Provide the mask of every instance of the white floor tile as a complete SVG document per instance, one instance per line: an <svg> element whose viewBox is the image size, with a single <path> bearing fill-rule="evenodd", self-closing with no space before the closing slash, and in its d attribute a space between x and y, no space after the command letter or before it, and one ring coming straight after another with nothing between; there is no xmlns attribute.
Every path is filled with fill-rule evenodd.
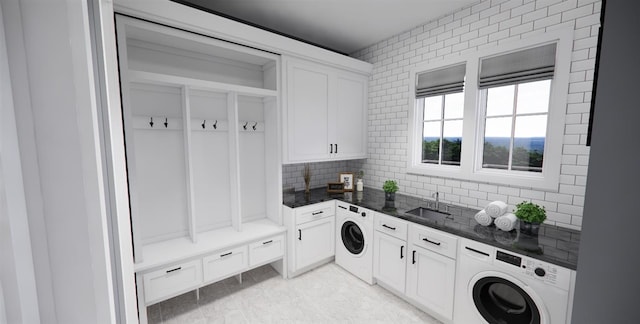
<svg viewBox="0 0 640 324"><path fill-rule="evenodd" d="M204 287L200 289L200 300L196 300L196 292L190 292L148 307L149 323L191 323L195 324L214 323L338 323L416 323L441 324L437 320L378 286L370 286L349 273L334 263L330 263L293 279L285 280L268 265L255 269L243 274L243 284L238 283L235 277Z"/></svg>

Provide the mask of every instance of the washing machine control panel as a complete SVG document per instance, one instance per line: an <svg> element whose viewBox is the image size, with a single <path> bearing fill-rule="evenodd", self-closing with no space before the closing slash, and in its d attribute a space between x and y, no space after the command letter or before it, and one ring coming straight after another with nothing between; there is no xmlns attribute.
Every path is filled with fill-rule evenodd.
<svg viewBox="0 0 640 324"><path fill-rule="evenodd" d="M523 274L531 278L542 281L548 284L560 287L565 287L568 285L570 278L570 270L565 268L535 259L530 258L497 250L495 258L495 264L500 266L500 268Z"/></svg>

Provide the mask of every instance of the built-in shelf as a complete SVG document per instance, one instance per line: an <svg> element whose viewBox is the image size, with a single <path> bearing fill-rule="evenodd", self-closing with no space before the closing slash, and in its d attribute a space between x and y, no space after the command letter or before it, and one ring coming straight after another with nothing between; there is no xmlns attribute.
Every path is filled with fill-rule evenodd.
<svg viewBox="0 0 640 324"><path fill-rule="evenodd" d="M234 92L240 95L247 96L268 98L270 97L274 98L278 96L278 91L272 90L245 86L225 83L198 79L159 73L149 72L143 71L129 70L128 75L129 81L133 82L160 85L173 86L186 86L196 90L200 90L220 92Z"/></svg>

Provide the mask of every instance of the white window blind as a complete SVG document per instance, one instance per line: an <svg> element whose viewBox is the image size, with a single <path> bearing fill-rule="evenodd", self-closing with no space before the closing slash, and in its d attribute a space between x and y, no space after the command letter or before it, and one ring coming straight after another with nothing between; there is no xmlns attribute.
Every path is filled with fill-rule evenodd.
<svg viewBox="0 0 640 324"><path fill-rule="evenodd" d="M555 66L556 48L556 43L554 43L516 52L488 58L482 60L479 77L479 87L483 88L508 85L524 82L534 81L553 78Z"/></svg>
<svg viewBox="0 0 640 324"><path fill-rule="evenodd" d="M466 64L461 64L445 68L434 70L418 74L416 89L416 98L453 93L458 92L462 92L464 88L464 80L466 69Z"/></svg>

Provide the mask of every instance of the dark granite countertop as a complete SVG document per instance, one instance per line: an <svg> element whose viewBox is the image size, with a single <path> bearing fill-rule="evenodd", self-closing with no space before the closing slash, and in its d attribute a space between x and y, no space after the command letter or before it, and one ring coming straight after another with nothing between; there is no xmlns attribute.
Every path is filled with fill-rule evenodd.
<svg viewBox="0 0 640 324"><path fill-rule="evenodd" d="M305 195L302 191L284 194L284 205L293 208L335 199L343 201L415 223L433 228L459 236L470 239L574 270L577 266L578 250L580 235L579 231L552 225L541 224L537 238L521 233L518 228L510 232L505 232L498 229L493 225L488 227L481 226L475 221L474 216L479 210L449 204L449 216L437 218L427 218L406 214L406 211L426 205L423 199L397 194L393 206L385 206L385 199L383 190L367 188L362 192L350 192L342 194L328 194L325 188L312 189L309 195Z"/></svg>

